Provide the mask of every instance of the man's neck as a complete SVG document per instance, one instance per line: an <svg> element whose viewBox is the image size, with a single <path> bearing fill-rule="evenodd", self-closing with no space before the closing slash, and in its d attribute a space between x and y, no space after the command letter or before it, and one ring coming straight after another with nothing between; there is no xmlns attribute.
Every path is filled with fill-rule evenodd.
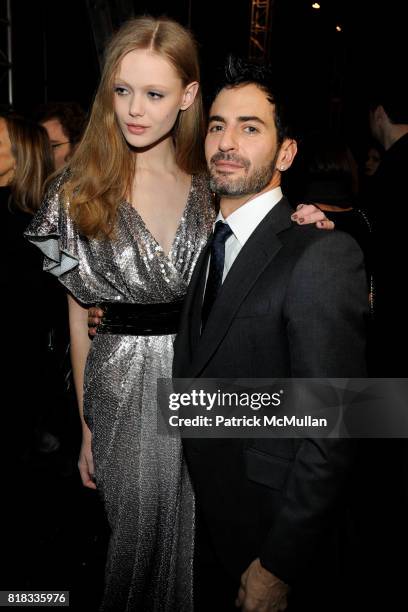
<svg viewBox="0 0 408 612"><path fill-rule="evenodd" d="M386 151L390 149L398 140L408 133L408 124L392 124L390 123L388 127L384 134L384 140L383 144Z"/></svg>
<svg viewBox="0 0 408 612"><path fill-rule="evenodd" d="M271 181L262 191L255 193L251 194L247 194L243 196L239 197L231 197L225 196L221 197L220 202L220 207L221 213L224 219L225 219L234 212L241 207L259 196L280 186L280 181Z"/></svg>

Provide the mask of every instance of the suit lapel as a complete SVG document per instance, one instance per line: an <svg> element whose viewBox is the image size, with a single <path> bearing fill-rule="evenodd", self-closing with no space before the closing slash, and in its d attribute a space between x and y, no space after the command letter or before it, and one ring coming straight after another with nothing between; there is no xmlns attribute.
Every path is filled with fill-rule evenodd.
<svg viewBox="0 0 408 612"><path fill-rule="evenodd" d="M197 343L199 338L200 328L198 326L198 337L195 331L196 327L195 321L201 317L201 310L196 312L198 300L198 296L203 293L203 287L205 280L205 276L202 271L206 269L205 263L208 259L208 255L211 242L211 235L199 257L189 284L187 293L184 304L179 330L177 334L176 343L177 350L175 352L173 364L173 375L176 377L180 376L180 372L184 372L186 368L191 363L194 347Z"/></svg>
<svg viewBox="0 0 408 612"><path fill-rule="evenodd" d="M199 282L195 285L190 331L192 354L192 362L185 377L193 377L198 375L208 362L227 332L242 302L255 284L258 278L280 250L282 244L277 234L291 226L290 216L293 211L285 197L272 209L259 225L239 253L224 282L208 319L204 332L200 339L201 307L205 281L206 265L201 266ZM202 263L207 261L207 255Z"/></svg>
<svg viewBox="0 0 408 612"><path fill-rule="evenodd" d="M199 275L194 293L190 322L190 344L192 355L194 355L200 342L201 324L201 313L207 274L208 262L210 254L211 241L210 240L205 251L201 266L200 265Z"/></svg>

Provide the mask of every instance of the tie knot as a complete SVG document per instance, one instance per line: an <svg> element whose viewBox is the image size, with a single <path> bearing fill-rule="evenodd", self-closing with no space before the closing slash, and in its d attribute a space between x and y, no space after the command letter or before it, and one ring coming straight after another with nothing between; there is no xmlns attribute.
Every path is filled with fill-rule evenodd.
<svg viewBox="0 0 408 612"><path fill-rule="evenodd" d="M214 230L213 241L219 243L225 243L228 237L232 235L232 231L229 225L220 220L216 222Z"/></svg>

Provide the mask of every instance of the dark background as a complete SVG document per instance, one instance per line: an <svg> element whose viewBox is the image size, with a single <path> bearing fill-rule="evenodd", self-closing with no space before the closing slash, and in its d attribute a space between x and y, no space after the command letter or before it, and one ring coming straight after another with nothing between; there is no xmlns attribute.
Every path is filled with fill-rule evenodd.
<svg viewBox="0 0 408 612"><path fill-rule="evenodd" d="M312 10L312 0L271 0L272 12L271 40L269 58L280 82L288 92L301 127L337 126L342 130L357 154L367 138L366 93L371 83L392 69L395 73L405 60L403 8L394 0L382 3L369 0L320 0L321 10ZM33 2L11 0L13 27L13 70L15 110L29 114L37 104L47 101L77 100L86 110L90 107L99 77L99 66L91 25L90 5L96 6L98 1L74 0L37 0ZM133 1L134 13L166 14L191 27L199 43L202 66L203 92L210 91L214 69L230 51L243 56L248 55L251 8L251 0L205 0L173 0L165 2L161 0ZM120 24L120 2L110 1L109 5L114 28ZM0 102L4 105L7 101L3 80ZM335 25L341 25L342 32L336 32ZM404 69L399 73L404 79Z"/></svg>

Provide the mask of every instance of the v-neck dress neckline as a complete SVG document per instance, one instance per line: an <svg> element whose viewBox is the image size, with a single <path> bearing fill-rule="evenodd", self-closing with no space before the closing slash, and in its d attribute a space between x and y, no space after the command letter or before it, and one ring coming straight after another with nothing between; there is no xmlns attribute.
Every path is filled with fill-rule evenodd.
<svg viewBox="0 0 408 612"><path fill-rule="evenodd" d="M156 246L161 253L170 263L174 263L172 259L172 255L179 235L183 226L184 221L189 208L190 203L192 199L191 197L194 190L194 175L191 175L191 180L184 208L181 215L168 253L166 254L162 246L155 237L147 225L139 211L127 200L123 202L133 210L144 229Z"/></svg>

